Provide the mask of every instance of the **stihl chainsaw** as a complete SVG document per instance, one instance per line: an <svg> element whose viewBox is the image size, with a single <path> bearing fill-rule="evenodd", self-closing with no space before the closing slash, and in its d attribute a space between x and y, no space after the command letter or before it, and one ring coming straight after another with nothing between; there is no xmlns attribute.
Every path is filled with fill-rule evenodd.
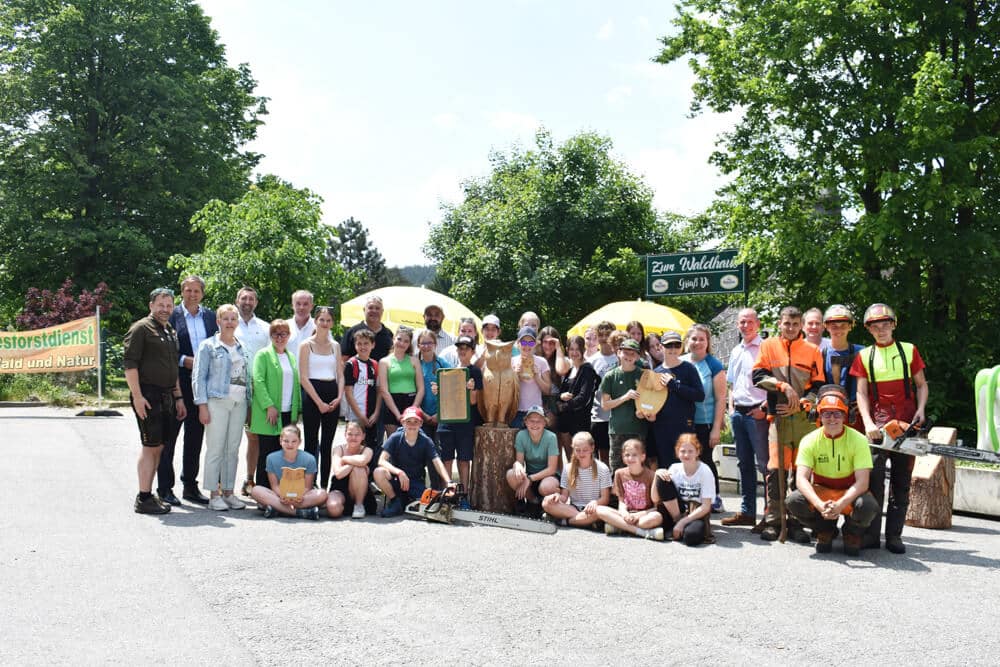
<svg viewBox="0 0 1000 667"><path fill-rule="evenodd" d="M926 438L929 427L921 428L893 419L880 429L882 436L881 442L869 442L872 447L914 456L920 456L931 454L969 461L974 461L1000 465L1000 457L997 453L960 446L962 441L957 442L958 446L941 445L932 443Z"/></svg>
<svg viewBox="0 0 1000 667"><path fill-rule="evenodd" d="M420 500L409 503L404 510L407 514L432 521L450 524L454 522L491 526L549 534L555 533L557 529L556 525L547 521L538 520L504 514L474 510L463 510L458 507L458 501L465 494L461 485L453 485L442 491L426 489Z"/></svg>

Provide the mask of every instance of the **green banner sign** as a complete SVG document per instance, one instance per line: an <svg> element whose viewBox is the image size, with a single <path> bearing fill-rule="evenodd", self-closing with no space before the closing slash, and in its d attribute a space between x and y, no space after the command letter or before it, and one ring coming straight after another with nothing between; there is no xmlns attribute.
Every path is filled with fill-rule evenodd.
<svg viewBox="0 0 1000 667"><path fill-rule="evenodd" d="M658 255L650 255L646 257L646 298L727 293L745 293L747 289L745 265L736 261L738 250L716 250Z"/></svg>

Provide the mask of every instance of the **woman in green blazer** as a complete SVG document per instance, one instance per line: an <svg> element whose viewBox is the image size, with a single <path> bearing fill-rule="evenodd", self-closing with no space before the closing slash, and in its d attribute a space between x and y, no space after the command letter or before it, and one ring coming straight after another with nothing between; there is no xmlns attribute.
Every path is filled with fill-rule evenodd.
<svg viewBox="0 0 1000 667"><path fill-rule="evenodd" d="M285 320L277 319L270 323L270 345L259 350L254 358L252 379L253 385L250 432L259 435L259 445L256 475L256 484L269 488L268 478L265 467L268 455L281 449L279 439L282 428L297 421L301 407L300 387L296 359L286 348L291 329Z"/></svg>

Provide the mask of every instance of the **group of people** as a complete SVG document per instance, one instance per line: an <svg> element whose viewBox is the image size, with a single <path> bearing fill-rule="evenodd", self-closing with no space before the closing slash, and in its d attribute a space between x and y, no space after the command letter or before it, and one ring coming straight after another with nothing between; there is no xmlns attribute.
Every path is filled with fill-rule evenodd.
<svg viewBox="0 0 1000 667"><path fill-rule="evenodd" d="M928 394L921 357L913 345L893 341L895 314L882 303L866 310L864 324L876 341L867 348L846 341L854 318L844 305L804 313L791 306L780 311L779 335L762 341L757 313L746 307L737 317L742 341L731 352L728 371L712 353L710 328L696 323L683 335L673 331L647 335L641 322L629 322L623 332L607 321L565 341L531 311L519 319L512 368L519 384L514 463L506 475L520 513L657 540L671 537L690 545L713 541L710 513L724 511L712 451L720 442L728 413L740 467L741 506L723 525L748 526L766 540L777 539L783 526L793 542L817 541L817 551L829 552L842 514L845 552L880 544L882 485L887 457L892 468L885 546L897 554L906 550L900 538L908 499L910 457L869 452L868 442L889 419L922 422ZM173 291L162 287L150 294L150 315L133 324L125 339L125 372L142 440L136 513L163 514L182 502L174 493L173 449L183 423L182 498L220 512L247 507L240 496L252 498L266 514L318 518L323 507L328 515L362 518L375 511L374 487L386 497L381 516L396 516L429 485L439 488L451 482L456 461L460 481L468 488L482 388L485 341L502 339L497 316L461 320L457 338L441 329L445 314L438 304L425 307L423 330L390 330L382 324L383 304L377 296L367 298L364 319L334 339L334 314L302 289L292 295L293 318L266 322L256 317L257 293L248 286L213 312L202 305L205 283L191 275L181 282L181 303L175 306ZM439 420L438 369L465 368L472 419L459 423ZM668 397L658 411L640 410L639 382L644 370L652 371ZM757 521L756 481L758 470L765 476L766 502L762 521ZM245 432L247 476L237 494L239 450ZM343 444L333 445L339 418L347 420ZM818 408L820 427L807 416L809 404ZM197 480L204 439L205 459L201 488Z"/></svg>

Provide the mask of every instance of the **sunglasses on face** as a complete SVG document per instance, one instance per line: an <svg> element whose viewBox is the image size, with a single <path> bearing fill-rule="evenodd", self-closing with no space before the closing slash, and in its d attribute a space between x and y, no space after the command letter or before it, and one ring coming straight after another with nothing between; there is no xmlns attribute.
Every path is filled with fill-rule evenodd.
<svg viewBox="0 0 1000 667"><path fill-rule="evenodd" d="M663 347L668 348L679 348L683 345L679 342L671 342L669 343L663 344Z"/></svg>
<svg viewBox="0 0 1000 667"><path fill-rule="evenodd" d="M534 347L536 344L536 342L532 340L523 340L518 342L520 345L526 347Z"/></svg>

